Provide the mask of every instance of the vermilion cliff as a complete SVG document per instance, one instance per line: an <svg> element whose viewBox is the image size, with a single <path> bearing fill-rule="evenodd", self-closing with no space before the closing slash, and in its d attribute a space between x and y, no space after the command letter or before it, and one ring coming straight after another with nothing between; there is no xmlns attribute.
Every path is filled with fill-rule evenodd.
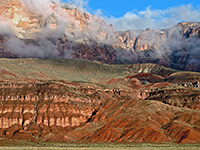
<svg viewBox="0 0 200 150"><path fill-rule="evenodd" d="M88 14L77 8L68 4L64 5L60 5L53 3L47 4L45 11L40 12L42 10L35 6L30 7L24 0L7 0L0 2L1 15L1 28L6 28L1 34L1 53L0 51L1 57L13 57L60 58L69 58L93 60L105 63L113 64L114 63L153 63L172 68L181 70L200 71L199 64L199 35L200 23L180 23L166 29L158 30L152 30L148 28L143 31L121 31L115 32L112 25L108 25L101 19L93 15Z"/></svg>

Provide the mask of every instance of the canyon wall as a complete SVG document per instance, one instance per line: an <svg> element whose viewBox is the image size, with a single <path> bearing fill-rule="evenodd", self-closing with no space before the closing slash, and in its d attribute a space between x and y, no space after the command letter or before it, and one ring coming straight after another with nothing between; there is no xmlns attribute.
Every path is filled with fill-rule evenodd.
<svg viewBox="0 0 200 150"><path fill-rule="evenodd" d="M13 136L18 135L19 138L26 138L24 137L29 136L37 137L46 135L52 132L53 133L65 132L78 126L85 124L94 111L99 108L102 101L98 99L94 99L99 93L94 89L87 88L83 89L81 87L77 89L73 87L67 87L62 85L52 84L18 84L14 83L12 84L6 84L0 85L0 98L1 104L0 109L1 115L0 124L1 132L1 136ZM85 94L86 91L82 91L80 90L87 90L87 97ZM81 93L77 94L78 90Z"/></svg>
<svg viewBox="0 0 200 150"><path fill-rule="evenodd" d="M1 29L0 33L1 37L1 43L0 56L12 58L16 57L57 58L84 59L111 64L116 63L153 63L179 70L200 71L199 54L199 36L200 24L195 22L191 23L180 23L172 26L166 29L156 30L149 29L137 31L132 30L126 31L119 31L115 32L112 25L107 25L104 20L90 14L84 12L76 7L73 7L69 4L62 5L55 3L48 3L45 11L41 13L41 9L36 6L32 8L23 1L17 0L0 1L0 7L1 11L0 15L1 19L0 24Z"/></svg>

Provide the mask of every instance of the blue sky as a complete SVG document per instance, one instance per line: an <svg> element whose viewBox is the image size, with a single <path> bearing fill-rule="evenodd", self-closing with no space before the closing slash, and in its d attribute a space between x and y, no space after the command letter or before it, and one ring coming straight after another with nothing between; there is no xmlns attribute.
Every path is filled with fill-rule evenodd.
<svg viewBox="0 0 200 150"><path fill-rule="evenodd" d="M100 17L104 19L107 24L112 24L116 30L129 30L134 29L138 30L147 28L156 29L166 28L180 22L200 22L200 0L63 0L65 1L69 1L81 7L86 11L90 13Z"/></svg>
<svg viewBox="0 0 200 150"><path fill-rule="evenodd" d="M89 0L88 3L89 8L95 11L95 10L100 9L105 13L108 15L111 15L115 17L119 17L123 16L126 12L134 10L144 10L148 7L150 6L153 9L166 9L170 7L173 7L183 5L191 4L195 7L199 5L200 5L200 0Z"/></svg>

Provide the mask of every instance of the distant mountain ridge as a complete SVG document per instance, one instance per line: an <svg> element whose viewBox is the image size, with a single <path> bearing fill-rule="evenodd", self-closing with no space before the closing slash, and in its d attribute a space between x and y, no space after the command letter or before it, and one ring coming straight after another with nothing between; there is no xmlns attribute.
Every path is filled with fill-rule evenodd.
<svg viewBox="0 0 200 150"><path fill-rule="evenodd" d="M84 59L111 64L116 63L153 63L180 70L200 71L200 40L200 23L196 22L180 23L166 29L156 30L149 29L137 31L119 31L115 32L112 25L107 25L102 19L84 12L75 7L68 4L60 5L53 3L49 4L44 12L40 12L37 7L31 8L22 0L8 0L4 1L0 1L0 19L0 57L6 57L10 58L17 57L55 58L65 58Z"/></svg>

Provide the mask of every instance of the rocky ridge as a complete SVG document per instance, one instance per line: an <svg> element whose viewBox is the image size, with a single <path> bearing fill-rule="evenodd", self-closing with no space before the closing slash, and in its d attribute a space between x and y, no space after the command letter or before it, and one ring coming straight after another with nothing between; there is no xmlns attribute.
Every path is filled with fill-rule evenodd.
<svg viewBox="0 0 200 150"><path fill-rule="evenodd" d="M84 12L76 7L72 7L68 4L62 5L58 5L52 2L47 8L48 11L42 14L27 7L25 1L15 0L0 1L1 14L0 12L2 26L8 25L10 32L1 34L1 39L5 39L1 43L1 57L18 57L67 58L94 60L101 62L110 64L117 63L153 63L172 68L181 70L200 71L199 64L199 35L200 23L180 23L166 29L158 30L152 30L148 28L142 31L123 31L114 32L112 25L107 25L102 19Z"/></svg>

